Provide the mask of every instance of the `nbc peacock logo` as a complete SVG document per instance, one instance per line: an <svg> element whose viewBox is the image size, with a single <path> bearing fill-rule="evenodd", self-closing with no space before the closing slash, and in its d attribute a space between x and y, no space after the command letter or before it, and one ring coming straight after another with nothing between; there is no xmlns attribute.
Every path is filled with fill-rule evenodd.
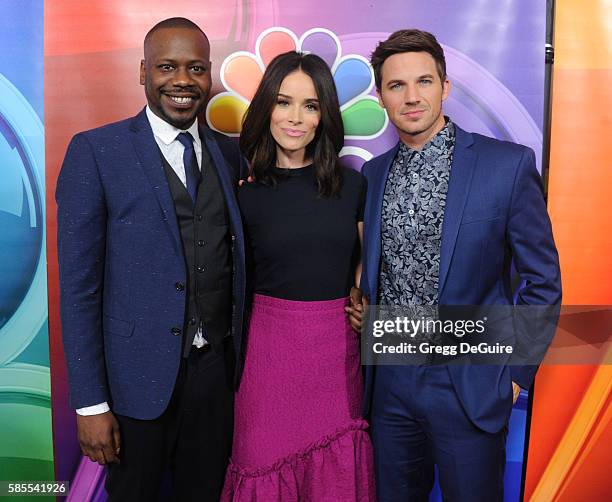
<svg viewBox="0 0 612 502"><path fill-rule="evenodd" d="M337 36L327 29L315 28L307 31L299 38L290 30L280 27L273 27L262 32L256 41L255 54L244 51L233 52L223 61L220 71L221 81L226 91L218 94L211 99L206 109L206 119L212 129L230 136L239 136L244 115L264 73L266 67L273 58L282 53L293 50L315 54L321 57L330 67L337 89L345 132L345 138L352 140L367 140L376 138L385 131L388 121L387 116L375 97L369 94L374 84L372 68L363 56L355 54L342 55L341 44Z"/></svg>

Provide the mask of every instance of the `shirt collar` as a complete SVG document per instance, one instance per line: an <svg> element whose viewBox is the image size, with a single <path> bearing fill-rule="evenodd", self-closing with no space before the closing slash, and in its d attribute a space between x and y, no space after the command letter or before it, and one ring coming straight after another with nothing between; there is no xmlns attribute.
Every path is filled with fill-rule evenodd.
<svg viewBox="0 0 612 502"><path fill-rule="evenodd" d="M146 114L152 129L154 136L167 145L171 144L181 132L189 132L194 139L196 144L200 146L200 139L198 129L198 123L197 118L188 129L184 130L179 129L160 118L147 105L146 110Z"/></svg>
<svg viewBox="0 0 612 502"><path fill-rule="evenodd" d="M430 149L434 144L440 146L448 147L454 145L455 133L455 127L449 117L445 116L445 126L424 145L420 151L420 152L424 153ZM404 154L409 154L418 151L411 148L403 142L400 142L400 151L397 153Z"/></svg>

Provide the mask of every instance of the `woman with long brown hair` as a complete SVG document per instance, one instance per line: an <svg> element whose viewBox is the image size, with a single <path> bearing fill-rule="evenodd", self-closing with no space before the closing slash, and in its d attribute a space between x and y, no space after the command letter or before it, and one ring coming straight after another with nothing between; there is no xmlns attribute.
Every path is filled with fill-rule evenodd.
<svg viewBox="0 0 612 502"><path fill-rule="evenodd" d="M340 167L337 156L343 145L344 133L334 81L326 63L316 55L291 52L278 56L269 64L244 120L240 146L251 167L252 182L240 187L238 194L247 239L251 289L253 295L243 372L236 396L233 452L222 499L226 500L289 501L369 501L374 499L372 448L360 411L362 388L358 337L351 329L344 310L349 292L354 283L359 256L365 194L365 180L358 172Z"/></svg>

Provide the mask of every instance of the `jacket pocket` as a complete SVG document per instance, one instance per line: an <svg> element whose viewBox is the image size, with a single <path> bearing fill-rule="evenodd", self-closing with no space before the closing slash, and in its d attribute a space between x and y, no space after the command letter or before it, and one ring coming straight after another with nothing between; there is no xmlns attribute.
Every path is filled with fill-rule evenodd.
<svg viewBox="0 0 612 502"><path fill-rule="evenodd" d="M471 210L464 212L461 222L462 225L475 222L482 221L486 221L491 220L498 219L501 215L499 207L495 207L491 208L486 208L474 210Z"/></svg>
<svg viewBox="0 0 612 502"><path fill-rule="evenodd" d="M134 322L122 320L111 316L103 315L103 331L108 334L125 337L131 337L133 333L134 329Z"/></svg>

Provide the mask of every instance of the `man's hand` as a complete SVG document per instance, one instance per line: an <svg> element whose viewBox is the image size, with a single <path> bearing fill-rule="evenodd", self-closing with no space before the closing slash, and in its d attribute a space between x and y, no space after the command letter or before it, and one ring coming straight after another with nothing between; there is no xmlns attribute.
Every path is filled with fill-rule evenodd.
<svg viewBox="0 0 612 502"><path fill-rule="evenodd" d="M245 183L250 183L254 182L254 180L252 176L248 176L247 180L246 181L242 179L239 180L239 186L241 186Z"/></svg>
<svg viewBox="0 0 612 502"><path fill-rule="evenodd" d="M351 326L357 333L361 333L363 310L368 303L367 298L363 296L361 290L355 287L352 287L350 293L350 305L345 308L346 313L347 312Z"/></svg>
<svg viewBox="0 0 612 502"><path fill-rule="evenodd" d="M86 416L77 415L77 430L79 443L83 454L99 464L104 465L110 463L120 463L119 457L120 449L120 435L118 422L112 413L109 411L101 414Z"/></svg>
<svg viewBox="0 0 612 502"><path fill-rule="evenodd" d="M521 390L520 386L513 381L512 380L513 398L513 405L515 404L520 394L520 390Z"/></svg>

